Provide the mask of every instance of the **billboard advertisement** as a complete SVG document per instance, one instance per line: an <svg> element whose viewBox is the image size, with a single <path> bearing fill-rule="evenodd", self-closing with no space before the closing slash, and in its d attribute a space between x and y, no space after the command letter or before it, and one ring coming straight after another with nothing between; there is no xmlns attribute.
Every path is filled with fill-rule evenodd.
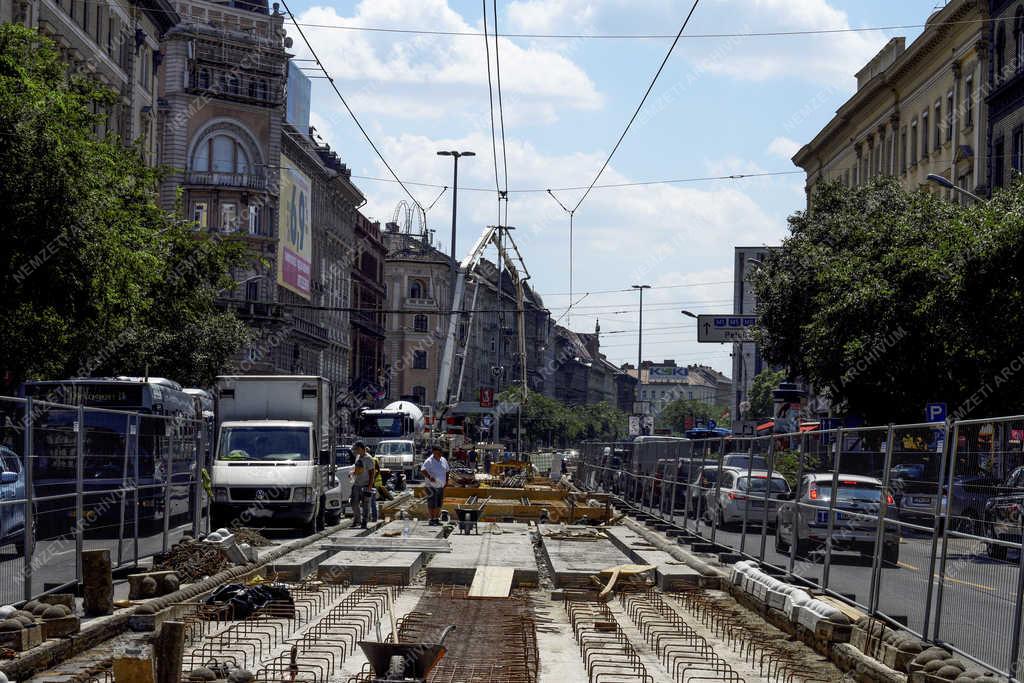
<svg viewBox="0 0 1024 683"><path fill-rule="evenodd" d="M686 382L688 377L688 371L687 367L668 366L665 365L661 366L650 366L648 373L648 382Z"/></svg>
<svg viewBox="0 0 1024 683"><path fill-rule="evenodd" d="M285 120L297 128L304 136L309 134L311 91L311 81L294 61L289 61L288 69Z"/></svg>
<svg viewBox="0 0 1024 683"><path fill-rule="evenodd" d="M279 206L279 226L277 280L278 284L309 300L311 296L311 272L312 240L310 220L311 194L311 179L300 171L291 160L282 155Z"/></svg>

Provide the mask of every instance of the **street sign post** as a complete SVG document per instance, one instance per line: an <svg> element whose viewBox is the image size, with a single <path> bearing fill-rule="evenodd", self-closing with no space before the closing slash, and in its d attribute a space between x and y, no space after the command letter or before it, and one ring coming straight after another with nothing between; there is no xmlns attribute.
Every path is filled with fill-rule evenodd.
<svg viewBox="0 0 1024 683"><path fill-rule="evenodd" d="M733 315L729 314L719 315L704 314L698 316L698 342L707 343L747 342L753 341L752 329L758 325L758 317L754 315Z"/></svg>

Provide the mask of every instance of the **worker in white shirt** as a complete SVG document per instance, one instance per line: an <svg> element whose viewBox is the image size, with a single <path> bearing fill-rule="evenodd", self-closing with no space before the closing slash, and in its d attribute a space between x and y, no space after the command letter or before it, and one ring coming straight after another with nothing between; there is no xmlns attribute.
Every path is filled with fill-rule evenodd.
<svg viewBox="0 0 1024 683"><path fill-rule="evenodd" d="M444 488L447 482L449 467L448 461L443 455L443 451L440 446L435 445L432 449L431 456L425 459L421 468L421 472L426 482L427 502L430 519L429 526L440 526L440 516L444 498Z"/></svg>

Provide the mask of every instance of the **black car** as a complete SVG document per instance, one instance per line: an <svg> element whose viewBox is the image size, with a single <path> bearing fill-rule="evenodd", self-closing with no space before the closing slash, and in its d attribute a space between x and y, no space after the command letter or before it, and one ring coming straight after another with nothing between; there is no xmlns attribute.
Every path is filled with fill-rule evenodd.
<svg viewBox="0 0 1024 683"><path fill-rule="evenodd" d="M1024 512L1024 466L1012 470L1004 482L997 487L995 495L990 498L986 504L984 514L986 532L990 538L1019 544L1022 539L1022 512ZM994 559L1006 560L1008 546L990 542L987 553Z"/></svg>

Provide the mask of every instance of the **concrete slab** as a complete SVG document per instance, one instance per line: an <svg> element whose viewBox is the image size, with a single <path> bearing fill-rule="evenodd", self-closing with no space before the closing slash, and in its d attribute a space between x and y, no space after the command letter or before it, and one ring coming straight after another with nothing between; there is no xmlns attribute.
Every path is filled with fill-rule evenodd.
<svg viewBox="0 0 1024 683"><path fill-rule="evenodd" d="M594 531L593 527L565 527L544 530L550 532L568 531L570 535L562 534L555 536L541 535L546 560L556 587L577 587L588 588L592 587L590 577L604 569L632 562L630 558L624 553L607 537L571 537L573 533L585 533Z"/></svg>
<svg viewBox="0 0 1024 683"><path fill-rule="evenodd" d="M451 548L451 554L439 554L432 557L427 567L427 583L471 585L477 565L513 568L513 586L536 586L540 580L528 525L522 524L482 524L480 534L463 535L455 533L448 537ZM497 528L501 533L486 533L489 528Z"/></svg>
<svg viewBox="0 0 1024 683"><path fill-rule="evenodd" d="M266 571L270 577L276 575L282 581L298 582L314 573L322 560L330 556L333 552L328 549L307 547L287 554L267 565Z"/></svg>
<svg viewBox="0 0 1024 683"><path fill-rule="evenodd" d="M609 527L606 532L613 543L633 561L642 564L654 565L656 569L656 578L658 587L666 591L676 591L700 587L701 574L668 553L655 548L637 533L625 527Z"/></svg>
<svg viewBox="0 0 1024 683"><path fill-rule="evenodd" d="M326 582L361 584L369 583L379 585L408 585L422 568L424 554L416 552L391 552L357 551L343 550L323 560L318 567L318 578Z"/></svg>
<svg viewBox="0 0 1024 683"><path fill-rule="evenodd" d="M422 520L394 520L373 531L370 537L401 537L406 525L409 527L409 537L418 538L444 538L444 531L443 527L432 527Z"/></svg>
<svg viewBox="0 0 1024 683"><path fill-rule="evenodd" d="M440 538L427 538L411 536L407 538L400 537L382 537L370 536L368 537L325 539L319 543L320 547L335 553L342 550L359 551L403 552L434 553L451 553L451 547L447 540Z"/></svg>

